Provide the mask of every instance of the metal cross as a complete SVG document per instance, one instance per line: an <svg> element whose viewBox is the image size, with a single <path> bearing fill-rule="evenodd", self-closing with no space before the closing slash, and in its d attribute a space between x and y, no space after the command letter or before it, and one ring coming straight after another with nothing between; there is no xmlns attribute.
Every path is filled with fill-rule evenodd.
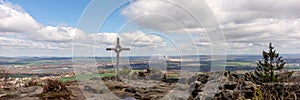
<svg viewBox="0 0 300 100"><path fill-rule="evenodd" d="M117 43L115 48L106 48L107 51L116 51L114 52L118 55L116 55L116 59L117 73L117 78L120 78L118 77L119 67L119 60L120 52L124 50L128 50L129 52L130 48L122 48L120 45L120 41L118 37L117 39Z"/></svg>

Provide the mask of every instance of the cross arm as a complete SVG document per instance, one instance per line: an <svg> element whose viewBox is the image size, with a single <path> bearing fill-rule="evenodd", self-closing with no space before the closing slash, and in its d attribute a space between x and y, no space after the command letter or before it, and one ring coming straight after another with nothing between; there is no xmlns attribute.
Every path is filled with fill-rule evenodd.
<svg viewBox="0 0 300 100"><path fill-rule="evenodd" d="M114 50L117 48L106 48L107 51Z"/></svg>
<svg viewBox="0 0 300 100"><path fill-rule="evenodd" d="M121 50L130 50L130 48L121 48Z"/></svg>

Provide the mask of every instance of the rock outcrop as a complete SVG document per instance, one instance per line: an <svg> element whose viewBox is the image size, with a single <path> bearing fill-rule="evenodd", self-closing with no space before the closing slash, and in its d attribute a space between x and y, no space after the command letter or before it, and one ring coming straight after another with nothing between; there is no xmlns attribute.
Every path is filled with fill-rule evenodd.
<svg viewBox="0 0 300 100"><path fill-rule="evenodd" d="M240 76L234 73L229 72L225 72L224 75L222 83L223 85L219 88L219 92L216 93L213 99L216 100L228 100L245 99L250 99L254 98L254 95L257 87L253 82L245 80L246 79L245 76L241 75Z"/></svg>

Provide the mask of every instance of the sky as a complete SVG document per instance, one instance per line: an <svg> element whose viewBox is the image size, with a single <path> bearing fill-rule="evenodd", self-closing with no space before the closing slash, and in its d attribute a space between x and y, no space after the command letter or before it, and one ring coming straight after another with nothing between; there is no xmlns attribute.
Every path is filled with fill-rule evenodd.
<svg viewBox="0 0 300 100"><path fill-rule="evenodd" d="M121 41L122 47L130 47L131 51L122 53L125 56L156 55L189 55L234 54L261 54L262 50L267 50L268 43L272 42L276 50L282 54L298 54L300 46L300 9L300 0L287 0L283 1L275 0L228 0L224 1L220 0L126 0L106 1L78 0L74 1L68 0L0 0L0 56L99 56L108 56L114 54L105 50L105 48L114 46L117 37L120 37ZM117 6L119 2L127 2L118 8ZM112 7L111 16L104 12L110 12ZM107 19L103 21L102 17Z"/></svg>

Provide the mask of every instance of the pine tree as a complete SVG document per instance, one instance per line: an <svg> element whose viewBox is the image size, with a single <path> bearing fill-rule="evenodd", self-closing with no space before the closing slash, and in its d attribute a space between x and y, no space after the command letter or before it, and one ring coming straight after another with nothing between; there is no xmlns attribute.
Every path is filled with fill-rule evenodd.
<svg viewBox="0 0 300 100"><path fill-rule="evenodd" d="M279 73L283 70L286 63L279 55L279 53L276 53L276 49L275 51L273 46L272 48L272 43L270 43L269 46L269 52L263 51L263 60L265 61L258 61L256 69L254 73L253 75L252 73L252 78L255 83L259 84L271 82L277 82L284 78L290 77L292 73L291 72L283 73Z"/></svg>

